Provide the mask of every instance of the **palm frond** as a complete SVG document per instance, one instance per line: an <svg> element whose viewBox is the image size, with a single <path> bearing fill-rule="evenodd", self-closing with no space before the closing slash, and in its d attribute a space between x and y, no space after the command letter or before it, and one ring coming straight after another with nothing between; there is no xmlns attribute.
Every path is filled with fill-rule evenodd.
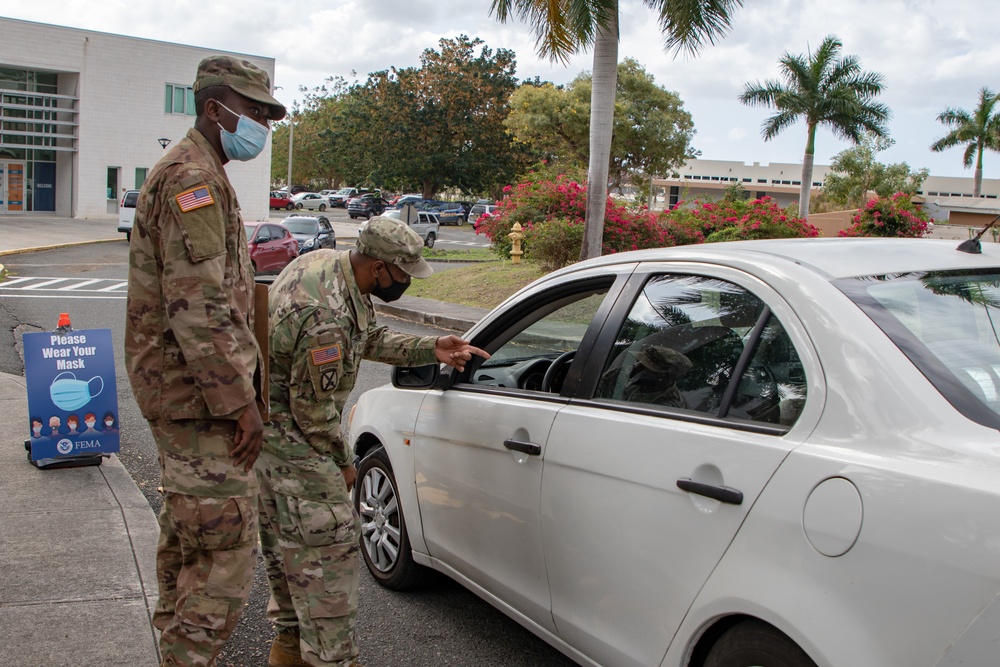
<svg viewBox="0 0 1000 667"><path fill-rule="evenodd" d="M676 52L684 51L693 54L707 44L713 44L730 30L732 17L742 5L742 0L644 0L645 4L658 13L660 29L664 36L665 47Z"/></svg>

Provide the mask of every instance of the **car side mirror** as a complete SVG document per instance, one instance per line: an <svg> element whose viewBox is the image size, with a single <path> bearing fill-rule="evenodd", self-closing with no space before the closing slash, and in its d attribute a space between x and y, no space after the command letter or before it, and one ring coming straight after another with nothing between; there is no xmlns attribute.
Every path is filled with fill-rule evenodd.
<svg viewBox="0 0 1000 667"><path fill-rule="evenodd" d="M427 389L433 387L439 375L439 364L435 363L429 365L418 367L394 367L392 371L392 383L394 387L404 389Z"/></svg>

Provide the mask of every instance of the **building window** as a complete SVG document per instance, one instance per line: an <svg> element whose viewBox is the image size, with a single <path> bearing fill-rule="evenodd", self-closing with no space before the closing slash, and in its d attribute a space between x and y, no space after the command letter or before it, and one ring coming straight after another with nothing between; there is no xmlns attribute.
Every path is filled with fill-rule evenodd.
<svg viewBox="0 0 1000 667"><path fill-rule="evenodd" d="M165 87L164 109L165 113L172 114L182 114L191 116L195 115L194 93L192 86L179 85L167 83Z"/></svg>
<svg viewBox="0 0 1000 667"><path fill-rule="evenodd" d="M678 204L680 200L679 193L680 195L680 188L677 186L671 186L669 193L669 200L668 205L670 209L675 208Z"/></svg>
<svg viewBox="0 0 1000 667"><path fill-rule="evenodd" d="M140 189L147 177L148 169L146 168L135 168L135 189Z"/></svg>

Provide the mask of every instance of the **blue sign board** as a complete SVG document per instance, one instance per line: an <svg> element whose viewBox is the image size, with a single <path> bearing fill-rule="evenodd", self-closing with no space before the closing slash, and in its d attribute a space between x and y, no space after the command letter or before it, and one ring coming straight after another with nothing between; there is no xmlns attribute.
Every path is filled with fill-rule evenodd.
<svg viewBox="0 0 1000 667"><path fill-rule="evenodd" d="M119 423L113 341L110 328L61 332L23 334L23 342L29 416L30 457L32 461L64 457L106 454L119 451Z"/></svg>

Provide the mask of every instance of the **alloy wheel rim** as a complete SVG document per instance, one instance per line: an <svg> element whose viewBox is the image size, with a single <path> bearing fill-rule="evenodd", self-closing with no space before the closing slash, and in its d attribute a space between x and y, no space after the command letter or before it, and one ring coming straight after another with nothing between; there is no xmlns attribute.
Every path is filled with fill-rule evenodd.
<svg viewBox="0 0 1000 667"><path fill-rule="evenodd" d="M377 468L371 468L363 479L359 504L359 513L361 520L362 544L372 565L380 572L386 573L392 570L399 558L401 542L401 523L398 502L394 487L385 472Z"/></svg>

